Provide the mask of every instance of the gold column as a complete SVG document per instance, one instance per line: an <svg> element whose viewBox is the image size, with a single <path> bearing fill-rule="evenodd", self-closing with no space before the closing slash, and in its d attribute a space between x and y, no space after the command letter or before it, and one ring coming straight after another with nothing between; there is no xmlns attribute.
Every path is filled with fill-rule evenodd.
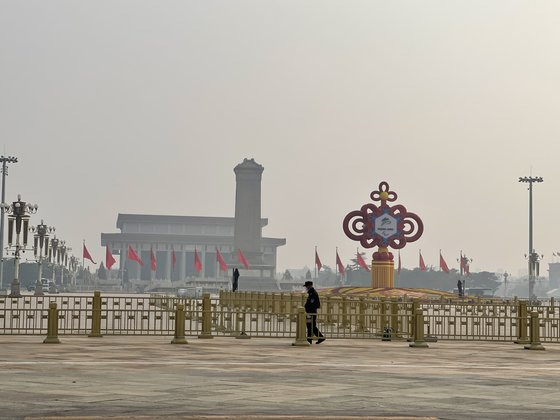
<svg viewBox="0 0 560 420"><path fill-rule="evenodd" d="M388 248L384 247L379 247L379 251L374 254L371 273L372 273L372 288L394 288L394 261L389 258Z"/></svg>

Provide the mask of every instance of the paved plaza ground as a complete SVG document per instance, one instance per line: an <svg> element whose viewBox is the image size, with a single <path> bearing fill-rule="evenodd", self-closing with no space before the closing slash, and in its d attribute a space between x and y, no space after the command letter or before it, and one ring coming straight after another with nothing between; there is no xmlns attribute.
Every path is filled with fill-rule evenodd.
<svg viewBox="0 0 560 420"><path fill-rule="evenodd" d="M292 418L297 419L393 416L432 417L444 419L479 418L560 418L560 345L546 345L547 351L525 351L518 345L507 343L433 342L430 349L411 349L405 341L382 342L375 340L332 340L307 348L291 347L291 339L249 339L217 338L209 340L190 338L188 345L170 345L170 337L61 337L62 344L44 345L40 336L0 336L0 418L86 417L101 418L213 418L204 416L218 416L222 419Z"/></svg>

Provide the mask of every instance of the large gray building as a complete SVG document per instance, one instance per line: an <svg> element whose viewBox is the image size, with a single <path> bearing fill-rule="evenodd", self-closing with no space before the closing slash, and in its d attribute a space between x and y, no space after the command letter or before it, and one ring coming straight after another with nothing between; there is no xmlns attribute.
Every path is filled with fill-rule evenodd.
<svg viewBox="0 0 560 420"><path fill-rule="evenodd" d="M240 269L241 276L240 289L254 289L261 290L274 289L277 260L277 248L286 244L286 239L262 237L262 228L268 224L268 220L261 217L261 177L264 168L252 159L246 159L234 168L236 176L236 192L235 217L213 217L119 214L116 225L120 233L101 233L101 244L108 247L116 255L120 256L119 277L126 271L129 280L153 280L158 279L180 281L192 278L208 278L231 277L231 270L234 266ZM220 251L229 266L229 273L221 273L216 258L216 250ZM144 262L143 267L127 258L129 245L133 248ZM238 250L242 251L251 266L247 271L238 260ZM202 270L199 274L195 268L195 248L202 263ZM153 272L150 265L152 250L157 260L157 269ZM174 252L176 260L175 266L171 261Z"/></svg>

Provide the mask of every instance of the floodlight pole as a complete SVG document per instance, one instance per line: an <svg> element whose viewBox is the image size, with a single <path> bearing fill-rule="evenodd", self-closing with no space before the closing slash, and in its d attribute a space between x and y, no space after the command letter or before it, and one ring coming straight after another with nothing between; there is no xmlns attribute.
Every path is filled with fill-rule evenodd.
<svg viewBox="0 0 560 420"><path fill-rule="evenodd" d="M529 247L528 258L529 270L528 274L529 278L529 300L533 300L534 296L535 274L535 269L536 263L535 258L537 255L535 251L534 252L533 241L533 183L543 183L543 177L536 177L530 176L528 177L519 177L519 182L528 183L529 185Z"/></svg>

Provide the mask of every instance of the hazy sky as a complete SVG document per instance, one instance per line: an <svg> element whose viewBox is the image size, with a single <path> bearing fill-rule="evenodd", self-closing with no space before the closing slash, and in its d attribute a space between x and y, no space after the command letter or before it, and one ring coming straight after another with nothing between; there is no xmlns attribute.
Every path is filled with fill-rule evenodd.
<svg viewBox="0 0 560 420"><path fill-rule="evenodd" d="M114 232L117 213L233 216L235 188L233 167L245 157L253 157L264 166L262 214L270 219L263 235L287 238L287 245L279 250L279 269L312 265L315 244L324 263L334 265L335 246L345 262L355 255L356 245L341 230L345 213L360 207L383 179L399 194L399 202L424 219L424 237L402 250L403 266L417 267L419 247L427 263L437 265L440 247L452 267L461 249L474 259L474 269L505 269L515 274L526 266L528 189L516 180L531 171L546 180L535 188L535 246L548 263L559 248L560 135L560 3L556 1L300 1L139 1L46 1L0 0L0 144L21 160L10 168L7 191L10 201L18 193L41 207L34 221L44 218L81 255L81 239L85 239L93 255L101 259L100 232Z"/></svg>

